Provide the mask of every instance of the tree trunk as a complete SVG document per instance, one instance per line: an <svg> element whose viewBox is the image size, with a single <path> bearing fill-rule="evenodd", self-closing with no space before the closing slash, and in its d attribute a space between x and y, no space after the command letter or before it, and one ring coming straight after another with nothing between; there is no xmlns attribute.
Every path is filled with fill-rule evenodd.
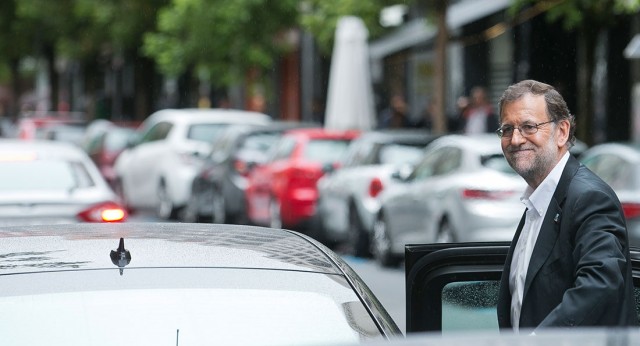
<svg viewBox="0 0 640 346"><path fill-rule="evenodd" d="M446 91L446 66L447 48L449 37L448 29L446 21L448 0L440 0L435 3L436 9L437 23L438 29L435 44L435 52L434 91L433 100L434 104L433 125L432 129L434 133L442 134L447 132L447 125L445 109Z"/></svg>
<svg viewBox="0 0 640 346"><path fill-rule="evenodd" d="M594 144L594 133L589 131L593 128L594 117L593 94L593 84L592 80L594 67L595 44L597 35L597 30L593 30L590 26L586 25L581 27L578 37L577 55L578 57L577 103L576 122L576 137L590 146Z"/></svg>

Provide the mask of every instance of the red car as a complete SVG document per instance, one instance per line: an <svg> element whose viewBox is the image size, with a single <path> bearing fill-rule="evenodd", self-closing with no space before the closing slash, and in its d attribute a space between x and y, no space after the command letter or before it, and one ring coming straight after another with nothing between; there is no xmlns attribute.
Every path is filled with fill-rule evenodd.
<svg viewBox="0 0 640 346"><path fill-rule="evenodd" d="M315 224L318 193L316 183L324 175L326 165L339 165L349 143L359 135L360 131L339 131L320 128L312 129L296 129L285 132L279 142L272 150L270 159L264 164L254 169L248 178L249 184L246 192L247 196L247 212L250 222L259 225L266 225L276 228L284 227L289 228L309 228Z"/></svg>

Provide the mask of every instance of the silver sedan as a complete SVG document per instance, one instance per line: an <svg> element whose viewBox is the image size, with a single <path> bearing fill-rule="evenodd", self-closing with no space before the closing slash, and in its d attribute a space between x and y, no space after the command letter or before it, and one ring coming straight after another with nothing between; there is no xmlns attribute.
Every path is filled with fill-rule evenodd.
<svg viewBox="0 0 640 346"><path fill-rule="evenodd" d="M640 144L620 143L605 143L594 146L583 153L580 159L583 163L612 187L616 193L621 202L626 219L630 243L633 246L640 246Z"/></svg>
<svg viewBox="0 0 640 346"><path fill-rule="evenodd" d="M402 260L405 244L444 242L493 241L512 239L525 207L519 200L526 186L525 181L513 171L503 156L498 138L492 134L475 136L449 135L435 140L428 146L421 161L407 177L398 177L400 184L394 184L380 196L381 206L374 227L372 246L374 256L380 264L387 266L396 265Z"/></svg>

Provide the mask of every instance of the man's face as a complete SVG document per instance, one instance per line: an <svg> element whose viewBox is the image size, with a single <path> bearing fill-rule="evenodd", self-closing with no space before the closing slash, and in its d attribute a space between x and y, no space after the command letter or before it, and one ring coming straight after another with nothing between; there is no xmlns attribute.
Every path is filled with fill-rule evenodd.
<svg viewBox="0 0 640 346"><path fill-rule="evenodd" d="M547 114L544 96L536 96L527 94L517 100L504 105L501 114L501 126L516 126L511 136L506 135L501 138L501 146L507 160L517 173L522 176L529 185L535 188L541 183L557 163L566 151L565 147L568 137L568 121L563 121L546 123L551 120ZM527 134L518 129L524 125L537 125L536 124L547 123L537 126L537 133Z"/></svg>

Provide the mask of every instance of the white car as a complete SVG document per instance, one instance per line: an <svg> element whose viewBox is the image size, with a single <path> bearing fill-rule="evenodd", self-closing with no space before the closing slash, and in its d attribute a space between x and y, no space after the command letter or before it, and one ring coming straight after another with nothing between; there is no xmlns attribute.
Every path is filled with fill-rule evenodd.
<svg viewBox="0 0 640 346"><path fill-rule="evenodd" d="M434 140L427 148L422 159L408 177L398 179L399 183L384 191L380 196L381 206L374 226L372 248L376 260L384 266L396 265L403 259L406 244L449 242L508 241L512 240L525 207L520 200L527 184L509 165L504 157L498 137L494 134L471 135L447 135Z"/></svg>
<svg viewBox="0 0 640 346"><path fill-rule="evenodd" d="M115 163L116 179L115 186L118 193L130 209L155 209L159 217L166 219L175 218L179 210L185 206L190 196L192 182L202 164L204 157L209 154L212 142L223 129L232 124L265 124L271 122L271 118L265 114L240 110L218 109L165 109L156 112L148 117L139 127L135 142L119 156Z"/></svg>
<svg viewBox="0 0 640 346"><path fill-rule="evenodd" d="M425 148L436 136L423 129L406 129L402 130L377 130L364 133L350 144L344 166L322 177L318 182L319 203L318 208L319 217L322 223L322 241L331 247L345 242L351 254L361 257L370 257L369 241L375 219L380 207L378 196L393 183L392 174L397 168L414 166L421 158Z"/></svg>
<svg viewBox="0 0 640 346"><path fill-rule="evenodd" d="M0 225L68 224L86 222L119 222L127 220L127 213L117 196L109 186L87 154L76 145L62 141L2 139L0 143Z"/></svg>
<svg viewBox="0 0 640 346"><path fill-rule="evenodd" d="M630 245L640 247L640 146L638 143L626 142L611 142L609 143L602 143L592 147L580 156L580 161L595 173L612 187L616 193L622 205L626 220Z"/></svg>

